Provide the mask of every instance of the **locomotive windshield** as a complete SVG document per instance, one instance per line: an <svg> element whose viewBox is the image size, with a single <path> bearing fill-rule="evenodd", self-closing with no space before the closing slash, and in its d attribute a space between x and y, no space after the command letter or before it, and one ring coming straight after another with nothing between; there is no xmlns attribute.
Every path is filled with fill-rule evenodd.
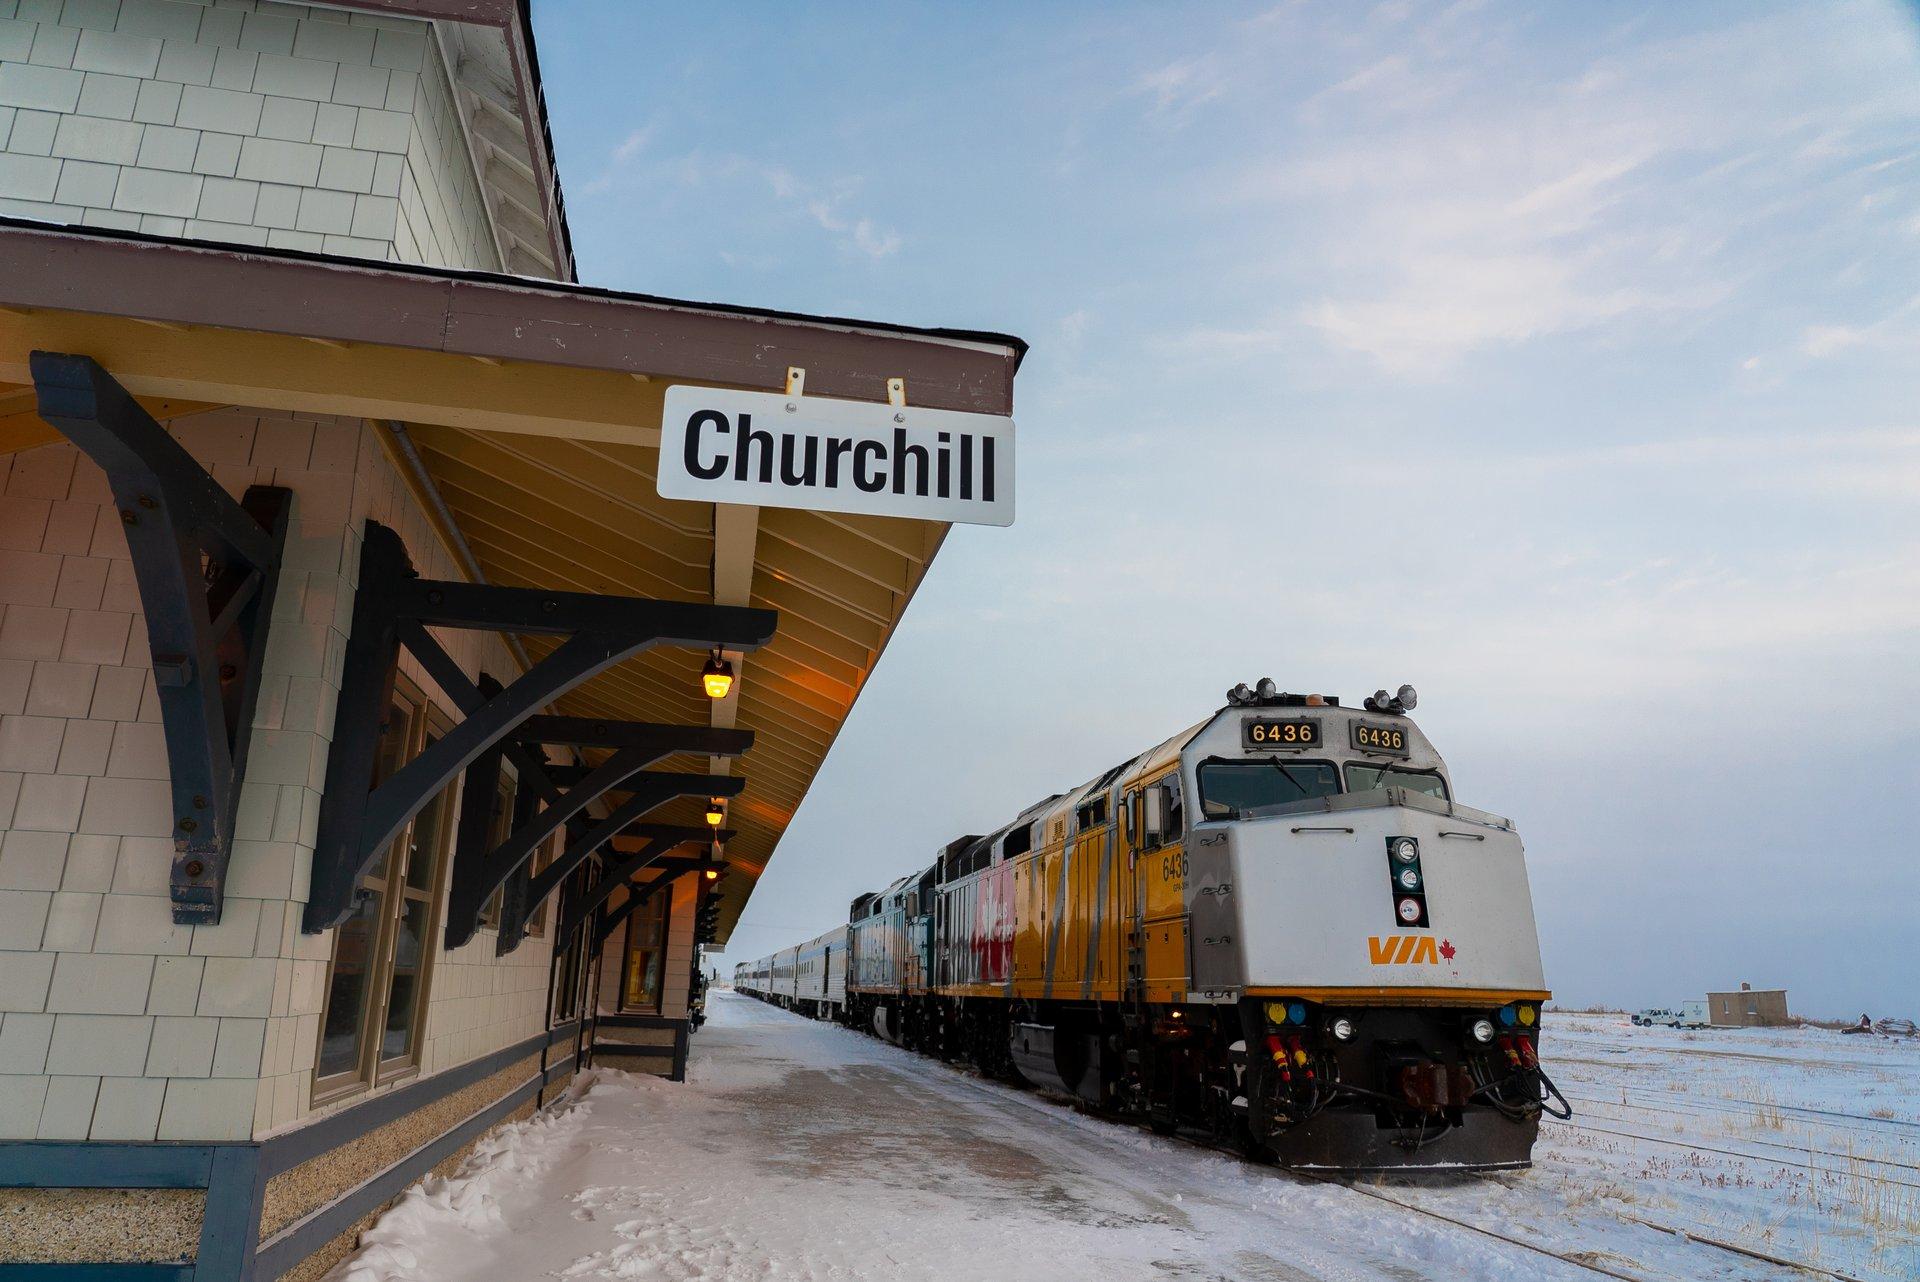
<svg viewBox="0 0 1920 1282"><path fill-rule="evenodd" d="M1230 818L1250 810L1338 794L1340 790L1337 768L1329 763L1293 761L1261 760L1257 761L1211 761L1200 764L1198 774L1203 814L1208 819Z"/></svg>
<svg viewBox="0 0 1920 1282"><path fill-rule="evenodd" d="M1354 763L1346 766L1349 788L1353 793L1385 788L1401 788L1447 800L1446 782L1435 772L1412 770Z"/></svg>

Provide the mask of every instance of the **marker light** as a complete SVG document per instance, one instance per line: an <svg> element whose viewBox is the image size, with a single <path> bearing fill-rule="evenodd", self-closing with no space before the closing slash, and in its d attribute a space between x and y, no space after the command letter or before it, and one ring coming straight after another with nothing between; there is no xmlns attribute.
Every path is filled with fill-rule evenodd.
<svg viewBox="0 0 1920 1282"><path fill-rule="evenodd" d="M1297 1003L1290 1003L1287 1009L1289 1020L1293 1023L1302 1025L1305 1021L1306 1013L1304 1005Z"/></svg>
<svg viewBox="0 0 1920 1282"><path fill-rule="evenodd" d="M1413 924L1418 922L1422 914L1421 904L1415 899L1407 896L1398 901L1397 910L1400 919L1407 924Z"/></svg>
<svg viewBox="0 0 1920 1282"><path fill-rule="evenodd" d="M730 661L721 658L717 652L706 663L701 674L704 690L708 697L715 700L726 699L734 682L734 672Z"/></svg>
<svg viewBox="0 0 1920 1282"><path fill-rule="evenodd" d="M1497 1014L1500 1021L1503 1025L1510 1026L1516 1022L1517 1017L1514 1006L1502 1007Z"/></svg>
<svg viewBox="0 0 1920 1282"><path fill-rule="evenodd" d="M1471 1027L1472 1036L1476 1041L1484 1044L1492 1041L1495 1032L1493 1024L1488 1020L1483 1018L1475 1021Z"/></svg>
<svg viewBox="0 0 1920 1282"><path fill-rule="evenodd" d="M1324 695L1317 694L1310 694L1305 696L1305 706L1310 707L1323 707L1327 706L1327 701Z"/></svg>
<svg viewBox="0 0 1920 1282"><path fill-rule="evenodd" d="M1334 1019L1329 1030L1335 1039L1343 1042L1351 1040L1354 1035L1354 1026L1351 1020L1344 1017Z"/></svg>
<svg viewBox="0 0 1920 1282"><path fill-rule="evenodd" d="M1399 873L1397 879L1400 886L1409 892L1418 891L1420 886L1420 877L1418 871L1412 867L1405 867Z"/></svg>
<svg viewBox="0 0 1920 1282"><path fill-rule="evenodd" d="M1533 1007L1527 1005L1523 1005L1518 1008L1517 1016L1522 1026L1531 1026L1535 1021L1536 1013Z"/></svg>
<svg viewBox="0 0 1920 1282"><path fill-rule="evenodd" d="M1289 1022L1287 1003L1279 1001L1270 1001L1265 1004L1264 1011L1269 1021L1274 1024L1284 1024Z"/></svg>
<svg viewBox="0 0 1920 1282"><path fill-rule="evenodd" d="M1418 845L1414 839L1403 837L1395 840L1391 847L1392 855L1397 862L1406 865L1413 864L1418 858Z"/></svg>

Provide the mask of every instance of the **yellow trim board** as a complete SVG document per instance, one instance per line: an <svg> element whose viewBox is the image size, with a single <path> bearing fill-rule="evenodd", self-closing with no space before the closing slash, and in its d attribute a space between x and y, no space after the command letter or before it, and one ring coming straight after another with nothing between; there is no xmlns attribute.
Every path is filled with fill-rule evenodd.
<svg viewBox="0 0 1920 1282"><path fill-rule="evenodd" d="M202 327L158 328L122 317L41 310L29 314L0 310L0 382L31 384L28 356L34 349L90 355L137 396L436 424L507 433L658 447L665 383L640 383L623 372L518 362L489 364L458 354L360 344L325 346L294 336Z"/></svg>

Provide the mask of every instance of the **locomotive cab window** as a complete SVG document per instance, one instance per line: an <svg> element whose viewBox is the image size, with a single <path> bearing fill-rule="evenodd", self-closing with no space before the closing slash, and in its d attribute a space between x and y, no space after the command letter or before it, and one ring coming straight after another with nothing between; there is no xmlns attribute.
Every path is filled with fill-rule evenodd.
<svg viewBox="0 0 1920 1282"><path fill-rule="evenodd" d="M1202 812L1206 819L1229 819L1258 808L1277 806L1308 799L1337 795L1340 791L1338 770L1332 763L1289 760L1224 760L1204 762L1197 768Z"/></svg>
<svg viewBox="0 0 1920 1282"><path fill-rule="evenodd" d="M1437 772L1351 763L1346 766L1349 791L1360 792L1386 788L1400 788L1429 795L1442 800L1448 800L1446 784Z"/></svg>
<svg viewBox="0 0 1920 1282"><path fill-rule="evenodd" d="M1184 829L1184 808L1179 774L1172 773L1143 790L1143 814L1141 820L1142 833L1141 844L1143 849L1152 849L1179 839Z"/></svg>

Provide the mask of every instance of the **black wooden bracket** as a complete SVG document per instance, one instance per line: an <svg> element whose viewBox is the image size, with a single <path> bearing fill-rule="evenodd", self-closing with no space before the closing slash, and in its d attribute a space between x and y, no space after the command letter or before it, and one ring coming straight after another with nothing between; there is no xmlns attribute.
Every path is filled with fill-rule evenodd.
<svg viewBox="0 0 1920 1282"><path fill-rule="evenodd" d="M726 864L706 859L659 859L651 866L660 870L658 877L638 885L630 885L628 898L620 906L601 914L594 928L594 952L600 952L613 932L638 908L658 892L688 873L710 870L725 870Z"/></svg>
<svg viewBox="0 0 1920 1282"><path fill-rule="evenodd" d="M506 885L520 890L517 907L510 898L503 908L498 940L499 955L509 953L524 939L526 922L569 874L608 841L638 826L637 821L670 800L681 796L736 797L746 783L741 777L679 772L653 772L640 770L607 791L628 791L628 797L584 834L573 835L558 857L537 873L530 872L529 855L560 826L550 820L554 806L534 818L531 833L518 832L488 857L481 876L483 883L511 863ZM589 787L585 780L568 793L569 800ZM623 749L605 764L610 765L622 754L641 753L647 750ZM724 731L719 734L745 734L750 747L750 732ZM453 948L452 929L450 921L448 946Z"/></svg>
<svg viewBox="0 0 1920 1282"><path fill-rule="evenodd" d="M534 812L535 789L530 785L516 789L514 814L506 837L497 846L493 845L494 824L462 822L456 839L444 944L449 950L466 944L475 933L482 908L493 892L509 882L543 840L607 789L643 767L647 761L636 752L618 753L574 786L558 794L546 809ZM466 768L462 797L494 797L504 751L498 747L481 754ZM502 929L507 920L503 903Z"/></svg>
<svg viewBox="0 0 1920 1282"><path fill-rule="evenodd" d="M646 843L637 851L621 853L617 860L604 870L599 880L581 896L572 913L563 924L558 937L564 938L590 918L615 891L628 883L633 876L659 862L674 849L694 842L723 844L734 835L733 831L674 825L637 824L630 827L628 832Z"/></svg>
<svg viewBox="0 0 1920 1282"><path fill-rule="evenodd" d="M125 389L90 357L34 351L29 358L40 414L105 471L123 525L146 620L171 776L173 858L169 883L174 923L215 924L221 917L225 884L291 502L289 490L253 485L237 503Z"/></svg>
<svg viewBox="0 0 1920 1282"><path fill-rule="evenodd" d="M775 612L758 609L491 586L417 578L398 533L369 520L362 545L358 582L303 925L310 934L338 924L351 910L354 888L402 827L476 758L497 744L569 742L528 729L536 722L570 723L580 719L533 715L583 682L633 655L659 645L753 650L770 640L777 624ZM465 719L369 792L382 724L386 718L399 649L404 645L463 708ZM491 698L467 681L427 629L436 628L566 636L565 640ZM550 803L559 796L539 763L505 748ZM588 721L586 727L623 725Z"/></svg>

